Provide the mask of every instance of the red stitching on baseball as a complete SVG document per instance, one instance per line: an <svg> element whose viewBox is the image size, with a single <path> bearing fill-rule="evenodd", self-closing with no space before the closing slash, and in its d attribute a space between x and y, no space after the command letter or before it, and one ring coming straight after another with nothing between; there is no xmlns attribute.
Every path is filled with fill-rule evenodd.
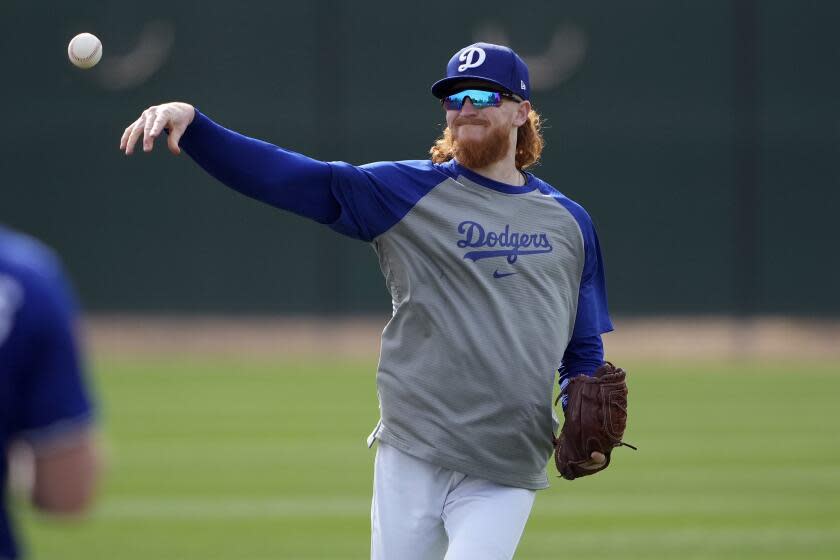
<svg viewBox="0 0 840 560"><path fill-rule="evenodd" d="M74 48L72 51L73 56L77 61L82 62L87 61L91 59L100 51L101 47L101 43L98 41L96 46L92 53L86 57L79 57Z"/></svg>

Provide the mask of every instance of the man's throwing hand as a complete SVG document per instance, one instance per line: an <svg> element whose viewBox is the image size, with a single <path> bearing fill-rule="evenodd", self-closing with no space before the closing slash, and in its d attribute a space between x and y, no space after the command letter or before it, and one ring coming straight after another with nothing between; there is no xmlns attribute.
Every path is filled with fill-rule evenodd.
<svg viewBox="0 0 840 560"><path fill-rule="evenodd" d="M180 138L194 118L195 114L195 108L187 103L177 102L172 102L150 107L143 112L140 117L125 129L120 141L120 151L124 150L126 155L132 155L134 147L141 135L143 136L143 151L148 152L152 150L155 139L166 129L169 133L168 138L168 147L173 154L179 155L181 151L179 145Z"/></svg>

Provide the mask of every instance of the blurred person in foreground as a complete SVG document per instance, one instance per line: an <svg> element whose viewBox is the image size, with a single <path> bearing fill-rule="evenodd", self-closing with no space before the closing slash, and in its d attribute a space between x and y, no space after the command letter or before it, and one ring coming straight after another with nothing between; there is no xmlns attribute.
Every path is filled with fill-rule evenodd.
<svg viewBox="0 0 840 560"><path fill-rule="evenodd" d="M7 508L10 461L16 461L14 449L22 457L30 456L32 465L30 496L33 505L42 512L64 516L74 516L85 511L91 502L97 477L97 456L92 428L92 404L83 373L79 346L76 336L76 306L57 258L38 241L0 226L0 445L3 451L0 461L0 554L2 560L19 559L21 552L15 540Z"/></svg>
<svg viewBox="0 0 840 560"><path fill-rule="evenodd" d="M393 315L383 332L377 381L381 418L367 442L378 441L373 487L371 557L380 560L512 558L532 508L536 490L549 486L545 469L558 423L552 407L552 388L559 367L561 387L577 376L591 376L605 362L601 334L611 330L601 256L592 220L583 208L525 169L538 162L543 147L538 114L531 108L528 70L522 59L507 47L478 42L456 52L448 63L446 76L431 87L444 107L447 127L431 149L431 159L354 165L318 161L223 128L189 104L178 102L150 107L124 131L119 147L129 156L140 138L145 152L152 150L155 139L167 130L169 149L177 155L183 149L212 176L243 194L325 224L341 234L373 244L393 302ZM596 472L607 465L605 454L594 452L581 461L581 468ZM375 114L371 117L394 119L394 134L403 134L396 115ZM379 83L377 95L387 95L388 83Z"/></svg>

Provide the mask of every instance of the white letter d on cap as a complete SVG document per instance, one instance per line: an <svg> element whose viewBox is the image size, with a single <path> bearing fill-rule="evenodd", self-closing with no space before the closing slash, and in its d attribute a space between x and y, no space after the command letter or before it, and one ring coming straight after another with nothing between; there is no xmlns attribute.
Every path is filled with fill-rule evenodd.
<svg viewBox="0 0 840 560"><path fill-rule="evenodd" d="M458 59L465 63L458 66L458 71L462 72L470 68L478 67L485 61L486 55L485 51L481 48L477 47L470 47L463 50Z"/></svg>

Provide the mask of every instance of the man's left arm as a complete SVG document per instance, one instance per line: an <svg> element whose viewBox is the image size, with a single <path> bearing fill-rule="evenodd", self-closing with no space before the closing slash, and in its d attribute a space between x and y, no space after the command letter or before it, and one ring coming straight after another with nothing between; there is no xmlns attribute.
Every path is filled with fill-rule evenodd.
<svg viewBox="0 0 840 560"><path fill-rule="evenodd" d="M26 442L33 451L34 476L31 500L40 511L55 514L75 514L83 512L92 500L99 471L97 447L93 423L93 407L76 332L76 305L58 265L54 270L44 270L29 286L26 314L34 357L19 380L18 405L13 436Z"/></svg>
<svg viewBox="0 0 840 560"><path fill-rule="evenodd" d="M562 363L559 369L561 387L579 374L591 375L604 361L604 350L601 334L614 330L608 310L604 265L598 238L590 217L581 207L575 205L573 213L580 226L584 244L584 262L579 289L575 321L571 338L564 352Z"/></svg>
<svg viewBox="0 0 840 560"><path fill-rule="evenodd" d="M601 333L581 336L573 336L564 353L563 360L559 370L559 381L561 393L561 402L565 410L567 402L567 396L564 391L571 380L579 375L591 376L604 362L604 349Z"/></svg>
<svg viewBox="0 0 840 560"><path fill-rule="evenodd" d="M609 456L599 450L586 449L577 442L570 446L570 439L577 440L586 435L581 433L576 418L571 422L575 425L568 426L568 409L570 405L570 392L569 387L573 379L580 376L593 377L604 364L604 349L601 334L614 330L608 311L604 267L598 238L590 217L580 206L570 208L578 221L584 242L584 263L579 290L577 311L572 335L564 353L559 370L560 395L559 399L567 419L560 437L555 439L555 456L559 470L564 477L569 477L568 457L572 448L578 473L595 472L607 467ZM569 430L576 432L574 436L568 437ZM580 411L574 410L574 416L578 415ZM571 403L577 407L580 403ZM575 396L580 392L574 391Z"/></svg>

